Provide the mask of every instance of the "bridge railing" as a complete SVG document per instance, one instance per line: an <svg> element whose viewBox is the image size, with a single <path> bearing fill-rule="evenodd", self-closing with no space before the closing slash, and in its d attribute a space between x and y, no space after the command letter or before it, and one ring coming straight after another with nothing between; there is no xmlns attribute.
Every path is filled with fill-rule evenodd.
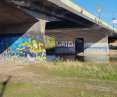
<svg viewBox="0 0 117 97"><path fill-rule="evenodd" d="M113 29L113 27L101 20L90 13L83 9L84 13L84 15L85 15L94 20L97 22L102 24L110 29L111 29L117 32L117 29ZM69 0L62 0L60 1L70 7L79 12L81 12L82 8Z"/></svg>

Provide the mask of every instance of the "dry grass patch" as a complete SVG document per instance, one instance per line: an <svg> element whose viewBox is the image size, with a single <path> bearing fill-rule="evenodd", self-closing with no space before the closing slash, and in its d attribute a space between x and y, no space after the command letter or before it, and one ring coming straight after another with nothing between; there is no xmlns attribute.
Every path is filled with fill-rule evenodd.
<svg viewBox="0 0 117 97"><path fill-rule="evenodd" d="M69 77L73 76L82 77L90 78L103 79L113 80L117 80L117 63L113 62L109 63L110 62L106 63L88 63L87 61L87 63L75 61L70 61L68 60L64 62L50 62L38 63L37 65L46 67L46 68L50 70L52 74L56 75L67 76L71 76Z"/></svg>

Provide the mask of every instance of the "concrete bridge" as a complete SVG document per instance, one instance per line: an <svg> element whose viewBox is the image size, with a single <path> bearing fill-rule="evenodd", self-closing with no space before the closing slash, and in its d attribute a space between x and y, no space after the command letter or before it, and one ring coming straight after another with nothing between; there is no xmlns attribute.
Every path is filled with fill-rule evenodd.
<svg viewBox="0 0 117 97"><path fill-rule="evenodd" d="M18 61L33 61L37 62L42 61L46 59L46 52L45 47L44 36L45 34L54 37L56 40L56 53L59 54L73 54L77 53L84 52L84 54L108 54L109 50L108 49L108 36L116 35L117 31L117 30L112 27L106 23L100 20L99 19L80 7L69 0L1 0L0 3L0 58L1 60Z"/></svg>

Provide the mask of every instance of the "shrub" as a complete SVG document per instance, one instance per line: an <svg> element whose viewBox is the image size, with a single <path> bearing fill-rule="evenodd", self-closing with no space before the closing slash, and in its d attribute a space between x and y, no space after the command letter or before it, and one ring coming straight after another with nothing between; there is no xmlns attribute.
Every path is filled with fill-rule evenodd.
<svg viewBox="0 0 117 97"><path fill-rule="evenodd" d="M62 63L63 62L63 58L57 57L54 62L57 63Z"/></svg>

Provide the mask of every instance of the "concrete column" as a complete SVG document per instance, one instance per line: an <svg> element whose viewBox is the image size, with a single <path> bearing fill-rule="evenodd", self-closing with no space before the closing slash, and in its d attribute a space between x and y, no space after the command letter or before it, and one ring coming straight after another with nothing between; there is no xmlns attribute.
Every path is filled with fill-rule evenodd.
<svg viewBox="0 0 117 97"><path fill-rule="evenodd" d="M92 37L88 37L84 38L84 53L85 55L90 54L100 54L98 55L104 54L108 54L109 50L108 45L108 37L101 37L101 34L99 38L99 35L98 37L94 37L92 34Z"/></svg>
<svg viewBox="0 0 117 97"><path fill-rule="evenodd" d="M24 31L22 26L20 25L22 24L17 24L16 28L14 25L14 27L15 29L10 30L11 28L8 30L10 31L14 31L8 34L2 34L0 38L0 58L1 60L16 61L30 62L31 61L39 62L45 60L46 58L45 43L44 39L45 29L45 24L44 20L40 20L37 22L32 24L32 27L31 24L29 28L28 24L24 24L25 28L25 32L22 33L22 31ZM20 33L15 33L18 31Z"/></svg>
<svg viewBox="0 0 117 97"><path fill-rule="evenodd" d="M55 53L58 54L75 54L75 39L73 39L65 38L67 39L61 38L57 39L56 40L56 44Z"/></svg>

